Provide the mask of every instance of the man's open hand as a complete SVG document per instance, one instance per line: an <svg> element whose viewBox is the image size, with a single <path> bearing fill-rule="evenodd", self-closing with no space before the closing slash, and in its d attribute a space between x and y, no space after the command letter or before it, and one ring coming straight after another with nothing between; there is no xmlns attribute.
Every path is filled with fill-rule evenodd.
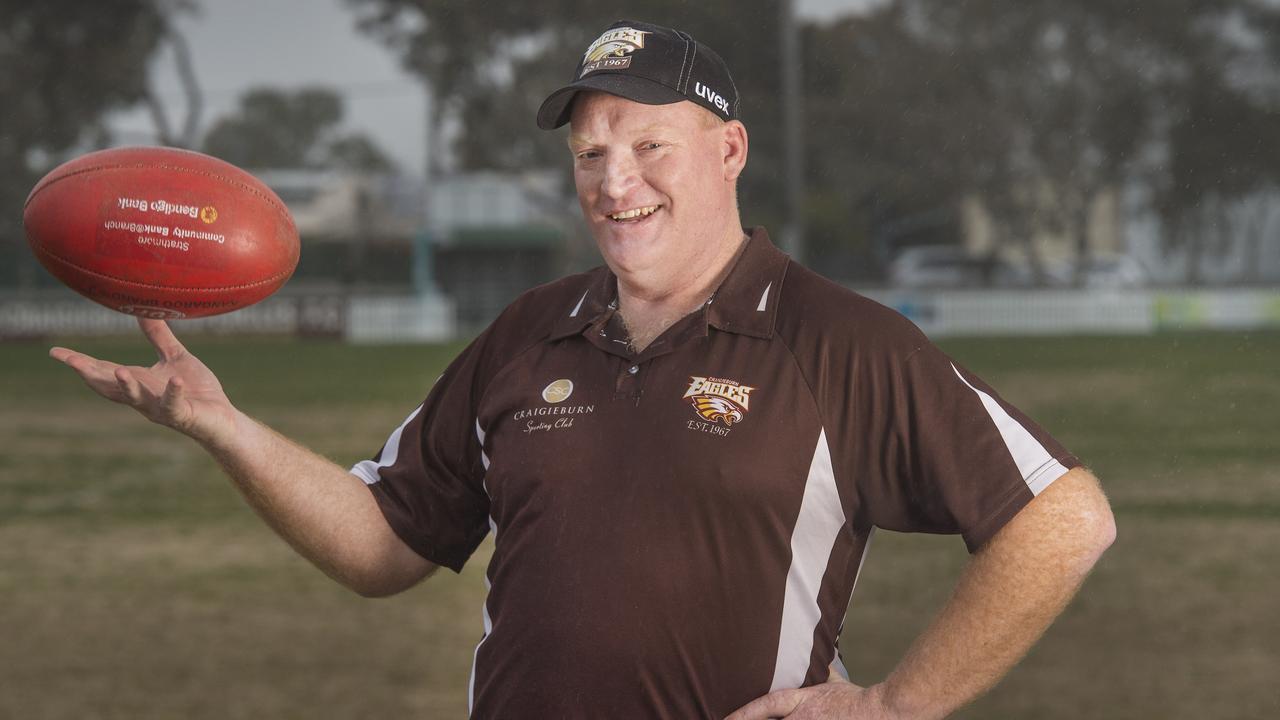
<svg viewBox="0 0 1280 720"><path fill-rule="evenodd" d="M160 357L151 367L124 366L61 347L51 348L49 355L72 368L92 390L109 400L128 405L153 422L168 426L201 441L233 432L236 411L227 398L216 376L181 344L164 321L139 318L139 326Z"/></svg>

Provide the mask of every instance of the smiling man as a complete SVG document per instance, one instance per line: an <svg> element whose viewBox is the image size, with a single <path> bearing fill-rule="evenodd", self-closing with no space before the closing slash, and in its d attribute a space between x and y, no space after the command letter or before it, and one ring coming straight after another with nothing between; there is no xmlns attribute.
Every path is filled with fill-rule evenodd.
<svg viewBox="0 0 1280 720"><path fill-rule="evenodd" d="M566 124L581 210L607 265L532 291L517 301L453 366L399 439L399 451L366 478L393 526L426 559L456 567L487 528L496 534L484 638L477 649L471 682L476 717L719 718L874 718L941 718L999 680L1052 621L1113 537L1113 520L1095 480L1048 434L935 348L905 319L796 265L771 245L764 229L743 230L735 189L750 147L736 88L721 57L685 33L645 23L621 20L588 46L569 84L548 96L537 117L544 130ZM844 680L836 648L843 615L875 528L961 534L975 555L948 606L888 678L865 689ZM577 413L570 425L516 422L530 405L551 413L563 397ZM468 512L446 519L435 509L452 505Z"/></svg>
<svg viewBox="0 0 1280 720"><path fill-rule="evenodd" d="M704 110L688 102L671 106L641 104L610 94L592 92L577 99L569 144L573 153L575 180L583 213L607 263L618 279L619 299L625 299L620 315L625 322L631 347L638 352L678 319L688 315L709 298L747 239L736 220L738 213L733 186L746 161L747 137L742 123L720 124Z"/></svg>
<svg viewBox="0 0 1280 720"><path fill-rule="evenodd" d="M683 32L623 20L589 46L570 84L549 96L537 118L543 129L567 124L579 201L606 265L532 290L516 301L458 357L374 456L346 471L269 430L232 406L215 377L158 321L141 321L161 360L150 368L124 367L61 348L51 351L101 394L195 438L221 463L248 501L293 547L338 581L365 595L387 595L411 587L442 565L458 571L490 531L496 540L468 695L473 718L941 718L1002 678L1053 620L1115 535L1112 515L1096 482L1054 438L937 349L903 317L818 276L773 248L763 228L742 229L735 188L749 155L737 90L721 57ZM875 529L960 534L973 555L951 599L889 676L864 688L845 680L837 649L844 614Z"/></svg>

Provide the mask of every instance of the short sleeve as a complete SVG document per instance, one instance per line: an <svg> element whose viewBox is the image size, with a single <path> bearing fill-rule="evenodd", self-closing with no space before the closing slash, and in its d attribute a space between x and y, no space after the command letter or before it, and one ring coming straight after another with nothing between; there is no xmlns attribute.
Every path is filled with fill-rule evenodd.
<svg viewBox="0 0 1280 720"><path fill-rule="evenodd" d="M482 441L478 434L475 409L480 392L479 367L487 335L481 335L451 363L434 385L427 398L391 434L374 458L356 464L350 471L365 481L395 533L411 547L430 562L459 571L488 532L489 500L483 485Z"/></svg>
<svg viewBox="0 0 1280 720"><path fill-rule="evenodd" d="M876 424L887 436L878 438L883 453L876 473L864 479L862 494L870 523L889 530L962 534L970 552L976 551L1037 494L1079 462L1036 423L1002 399L988 386L929 342L906 357L890 365L884 392L877 393L884 405L875 411L889 414L887 420Z"/></svg>

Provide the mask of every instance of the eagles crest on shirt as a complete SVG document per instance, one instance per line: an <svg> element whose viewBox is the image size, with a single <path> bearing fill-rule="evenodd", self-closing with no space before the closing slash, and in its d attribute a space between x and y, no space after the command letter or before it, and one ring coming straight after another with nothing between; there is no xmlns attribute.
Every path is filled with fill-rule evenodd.
<svg viewBox="0 0 1280 720"><path fill-rule="evenodd" d="M725 425L730 426L742 420L743 414L731 401L718 397L704 395L695 397L692 401L696 412L701 417L711 422L722 421Z"/></svg>
<svg viewBox="0 0 1280 720"><path fill-rule="evenodd" d="M737 381L713 377L691 376L691 382L683 397L689 399L699 417L709 422L720 422L728 427L742 421L749 408L750 393L756 388L743 385Z"/></svg>

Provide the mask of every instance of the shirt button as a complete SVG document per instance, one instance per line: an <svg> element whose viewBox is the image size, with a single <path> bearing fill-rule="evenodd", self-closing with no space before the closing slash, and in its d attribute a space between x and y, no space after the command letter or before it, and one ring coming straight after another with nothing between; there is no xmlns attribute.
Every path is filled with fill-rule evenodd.
<svg viewBox="0 0 1280 720"><path fill-rule="evenodd" d="M627 372L630 374L634 375L639 372L637 371L639 370L638 366L634 365L629 368Z"/></svg>

